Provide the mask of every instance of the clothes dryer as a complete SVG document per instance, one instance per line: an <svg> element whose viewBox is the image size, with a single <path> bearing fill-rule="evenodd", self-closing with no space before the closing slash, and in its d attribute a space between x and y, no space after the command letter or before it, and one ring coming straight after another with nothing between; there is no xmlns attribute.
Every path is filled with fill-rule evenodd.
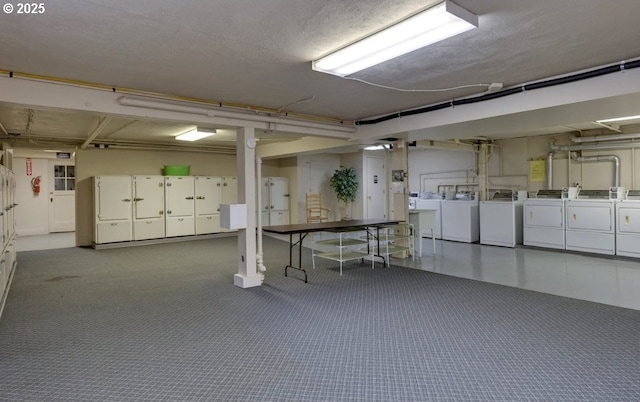
<svg viewBox="0 0 640 402"><path fill-rule="evenodd" d="M532 246L556 249L565 249L565 215L564 208L565 200L577 197L578 188L565 188L561 190L547 189L538 191L535 198L532 198L525 201L523 207L523 244L527 246Z"/></svg>
<svg viewBox="0 0 640 402"><path fill-rule="evenodd" d="M615 224L616 200L611 199L612 194L611 190L580 190L576 199L567 200L565 208L566 216L566 249L569 250L611 255L615 255Z"/></svg>
<svg viewBox="0 0 640 402"><path fill-rule="evenodd" d="M625 199L616 203L616 255L640 258L640 190L629 190Z"/></svg>

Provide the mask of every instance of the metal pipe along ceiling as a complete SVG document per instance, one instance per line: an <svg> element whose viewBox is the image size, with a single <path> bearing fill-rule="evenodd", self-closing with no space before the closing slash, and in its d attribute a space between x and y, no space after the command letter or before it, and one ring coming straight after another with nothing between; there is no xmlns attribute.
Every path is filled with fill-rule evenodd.
<svg viewBox="0 0 640 402"><path fill-rule="evenodd" d="M572 136L571 139L572 142L580 143L589 142L595 142L610 141L621 140L640 139L640 133L626 134L603 135L583 137Z"/></svg>
<svg viewBox="0 0 640 402"><path fill-rule="evenodd" d="M640 147L640 142L620 142L618 143L598 143L575 145L563 145L563 146L551 144L549 146L550 149L554 151L571 151L594 150L602 150L621 149L625 149L636 148Z"/></svg>
<svg viewBox="0 0 640 402"><path fill-rule="evenodd" d="M139 107L165 111L169 111L213 117L232 118L261 123L266 125L266 129L270 129L272 124L274 125L279 124L320 130L333 131L339 133L353 133L357 130L353 127L312 122L296 119L270 116L256 112L237 111L231 111L221 110L210 107L185 104L174 102L167 102L159 100L125 96L117 97L117 103L123 106Z"/></svg>
<svg viewBox="0 0 640 402"><path fill-rule="evenodd" d="M571 159L577 162L587 162L587 163L591 162L612 161L615 163L614 176L614 186L619 187L620 158L614 155L586 156L588 157L581 156L577 156L576 152L571 152Z"/></svg>

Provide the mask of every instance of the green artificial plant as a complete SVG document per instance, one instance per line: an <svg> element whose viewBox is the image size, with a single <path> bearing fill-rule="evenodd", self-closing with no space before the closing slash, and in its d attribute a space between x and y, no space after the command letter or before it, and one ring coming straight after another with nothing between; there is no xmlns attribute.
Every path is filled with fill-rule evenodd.
<svg viewBox="0 0 640 402"><path fill-rule="evenodd" d="M342 166L336 170L330 179L330 187L334 190L339 201L344 202L347 207L356 200L356 192L358 188L358 183L355 171L354 169ZM348 213L345 213L345 218L348 218Z"/></svg>

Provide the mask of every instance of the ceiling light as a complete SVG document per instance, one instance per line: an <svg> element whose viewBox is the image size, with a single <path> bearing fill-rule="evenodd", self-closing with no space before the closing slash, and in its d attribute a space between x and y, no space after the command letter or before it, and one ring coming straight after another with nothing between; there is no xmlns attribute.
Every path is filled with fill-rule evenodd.
<svg viewBox="0 0 640 402"><path fill-rule="evenodd" d="M598 123L607 123L623 121L628 120L640 119L640 115L636 115L634 116L630 116L614 118L607 119L601 120L597 120Z"/></svg>
<svg viewBox="0 0 640 402"><path fill-rule="evenodd" d="M369 151L379 150L392 149L391 144L380 144L378 145L373 145L367 146L363 149Z"/></svg>
<svg viewBox="0 0 640 402"><path fill-rule="evenodd" d="M217 130L206 128L199 127L181 134L175 137L176 140L187 141L195 141L214 135Z"/></svg>
<svg viewBox="0 0 640 402"><path fill-rule="evenodd" d="M320 59L313 61L311 66L314 70L341 76L345 76L367 68L469 30L478 26L478 17L465 9L448 0L447 0L417 14Z"/></svg>

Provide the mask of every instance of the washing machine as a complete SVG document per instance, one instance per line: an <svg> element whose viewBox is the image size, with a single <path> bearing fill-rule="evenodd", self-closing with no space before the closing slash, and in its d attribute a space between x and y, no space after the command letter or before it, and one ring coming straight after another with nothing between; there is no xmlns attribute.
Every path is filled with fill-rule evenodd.
<svg viewBox="0 0 640 402"><path fill-rule="evenodd" d="M615 229L616 223L616 204L625 192L623 188L613 188L606 190L580 190L576 198L567 200L565 205L566 221L566 249L570 250L610 255L614 255L616 251Z"/></svg>
<svg viewBox="0 0 640 402"><path fill-rule="evenodd" d="M524 201L520 200L515 192L501 190L490 193L488 201L480 201L479 205L480 221L480 244L510 247L514 247L518 244L522 244L523 232L523 205Z"/></svg>
<svg viewBox="0 0 640 402"><path fill-rule="evenodd" d="M427 198L429 199L421 198L416 200L416 206L415 210L435 210L435 226L433 230L433 236L437 239L442 239L442 230L441 209L442 197L438 195L439 198ZM431 238L431 231L429 230L422 233L422 237L426 237Z"/></svg>
<svg viewBox="0 0 640 402"><path fill-rule="evenodd" d="M640 190L629 190L625 199L616 203L616 255L640 258Z"/></svg>
<svg viewBox="0 0 640 402"><path fill-rule="evenodd" d="M452 200L443 200L441 206L441 211L442 239L469 243L478 242L480 238L479 215L479 202L471 197L463 197L457 196Z"/></svg>
<svg viewBox="0 0 640 402"><path fill-rule="evenodd" d="M525 200L523 206L523 245L530 246L565 250L565 215L564 206L566 200L575 198L580 190L576 187L570 187L559 190L551 189L538 190L535 197Z"/></svg>

